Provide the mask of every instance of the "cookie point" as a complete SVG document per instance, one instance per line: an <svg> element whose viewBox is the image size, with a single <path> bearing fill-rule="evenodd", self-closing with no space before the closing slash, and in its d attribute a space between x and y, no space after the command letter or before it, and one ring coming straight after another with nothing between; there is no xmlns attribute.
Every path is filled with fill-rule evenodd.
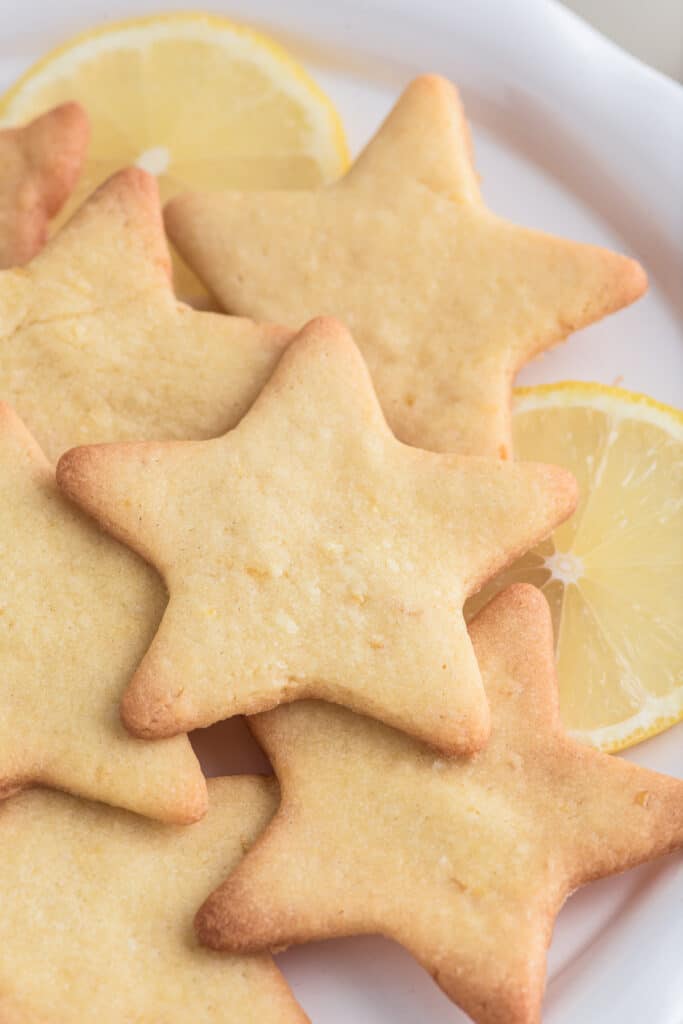
<svg viewBox="0 0 683 1024"><path fill-rule="evenodd" d="M542 592L531 583L512 583L490 600L479 612L472 621L470 627L476 633L482 629L486 630L490 624L501 624L507 620L513 627L515 634L520 637L530 629L537 631L542 635L549 629L552 637L552 625L548 603Z"/></svg>
<svg viewBox="0 0 683 1024"><path fill-rule="evenodd" d="M181 814L180 824L192 824L201 820L207 814L209 803L208 790L205 779L202 775L201 781L194 785L189 793Z"/></svg>
<svg viewBox="0 0 683 1024"><path fill-rule="evenodd" d="M567 518L573 513L577 506L579 498L579 488L577 479L570 470L560 466L555 466L553 469L554 484L557 503L562 511L562 521Z"/></svg>
<svg viewBox="0 0 683 1024"><path fill-rule="evenodd" d="M188 210L201 209L205 197L203 193L195 191L186 190L178 193L169 198L164 205L163 210L164 219L169 218L168 227L175 226L175 219L176 215L183 215ZM180 219L177 224L180 226ZM184 218L182 218L184 224Z"/></svg>
<svg viewBox="0 0 683 1024"><path fill-rule="evenodd" d="M301 331L302 336L314 335L329 338L342 338L350 340L351 336L350 332L346 325L340 320L334 317L321 315L314 318L304 325Z"/></svg>
<svg viewBox="0 0 683 1024"><path fill-rule="evenodd" d="M406 91L411 90L421 90L433 92L445 90L450 93L457 92L456 87L444 76L431 72L433 73L426 73L416 76L409 84Z"/></svg>
<svg viewBox="0 0 683 1024"><path fill-rule="evenodd" d="M168 702L159 700L155 703L147 695L143 698L136 686L135 676L122 698L120 708L120 717L128 732L137 737L144 739L155 739L175 736L185 731L184 726L178 722L177 718Z"/></svg>
<svg viewBox="0 0 683 1024"><path fill-rule="evenodd" d="M58 487L66 494L71 495L74 488L74 483L84 462L84 452L83 448L73 448L64 453L58 460L55 472Z"/></svg>
<svg viewBox="0 0 683 1024"><path fill-rule="evenodd" d="M194 193L188 191L184 191L173 196L167 200L163 207L163 213L164 219L167 223L167 227L169 227L169 222L173 220L177 212L185 207L192 199Z"/></svg>
<svg viewBox="0 0 683 1024"><path fill-rule="evenodd" d="M484 702L479 713L471 715L467 723L466 735L459 749L455 749L448 752L453 756L470 756L477 753L485 748L490 738L491 730L491 719L488 703Z"/></svg>
<svg viewBox="0 0 683 1024"><path fill-rule="evenodd" d="M494 600L499 601L506 606L513 605L519 610L545 616L548 612L548 606L547 601L542 592L533 584L522 582L512 584L503 590Z"/></svg>
<svg viewBox="0 0 683 1024"><path fill-rule="evenodd" d="M275 949L275 936L272 932L272 920L269 914L263 915L259 899L255 904L240 882L240 866L219 888L212 892L199 909L194 920L195 931L202 945L220 951L243 955L258 954Z"/></svg>
<svg viewBox="0 0 683 1024"><path fill-rule="evenodd" d="M649 284L647 272L637 260L626 258L625 281L625 286L627 295L626 302L629 303L635 301L643 295L648 290Z"/></svg>
<svg viewBox="0 0 683 1024"><path fill-rule="evenodd" d="M127 198L135 194L140 195L158 205L159 199L159 193L156 178L145 170L137 166L130 166L121 169L109 177L97 190L95 195L105 193L122 196Z"/></svg>
<svg viewBox="0 0 683 1024"><path fill-rule="evenodd" d="M51 115L73 128L80 124L89 135L90 123L89 118L86 110L78 101L70 100L62 103L57 106L45 116Z"/></svg>
<svg viewBox="0 0 683 1024"><path fill-rule="evenodd" d="M219 924L221 917L216 913L214 896L210 896L195 915L194 924L195 931L201 944L207 947L221 952L227 948L224 938L222 929Z"/></svg>
<svg viewBox="0 0 683 1024"><path fill-rule="evenodd" d="M193 218L195 214L201 216L203 207L203 197L201 193L185 191L171 197L164 205L162 211L162 220L168 237L178 248L182 255L187 231L189 237L192 233Z"/></svg>

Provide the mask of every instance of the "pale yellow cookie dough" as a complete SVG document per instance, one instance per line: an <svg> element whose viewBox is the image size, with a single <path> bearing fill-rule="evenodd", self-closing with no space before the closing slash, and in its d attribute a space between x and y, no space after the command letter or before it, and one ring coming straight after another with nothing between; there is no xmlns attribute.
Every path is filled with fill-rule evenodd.
<svg viewBox="0 0 683 1024"><path fill-rule="evenodd" d="M559 721L550 612L543 596L532 587L519 585L502 592L470 626L492 713L492 736L486 748L470 758L440 759L425 747L369 719L317 702L301 702L253 718L252 728L273 763L282 788L282 806L264 834L197 916L200 937L212 947L245 952L344 935L380 932L409 948L444 990L477 1024L540 1024L548 945L556 916L568 894L586 882L622 870L683 845L683 783L581 745L566 736Z"/></svg>
<svg viewBox="0 0 683 1024"><path fill-rule="evenodd" d="M24 126L0 129L0 268L17 266L29 260L40 250L46 239L49 219L55 215L71 193L82 167L89 137L89 125L86 112L78 103L70 102L58 106Z"/></svg>
<svg viewBox="0 0 683 1024"><path fill-rule="evenodd" d="M24 785L39 782L134 810L162 820L189 822L201 816L206 806L206 784L186 736L148 744L129 736L120 719L119 702L162 617L166 598L162 584L141 560L104 534L58 492L53 471L17 417L0 402L0 798Z"/></svg>
<svg viewBox="0 0 683 1024"><path fill-rule="evenodd" d="M313 191L227 192L187 194L172 199L166 209L166 227L180 252L227 311L297 325L318 314L334 315L349 325L366 359L388 422L400 440L428 449L507 457L511 451L511 388L514 375L525 362L576 330L637 299L647 287L645 273L636 262L602 248L575 243L511 224L489 211L483 203L472 161L469 132L457 92L445 78L423 75L410 84L373 140L338 184Z"/></svg>
<svg viewBox="0 0 683 1024"><path fill-rule="evenodd" d="M463 600L494 573L546 535L573 510L577 498L574 477L559 467L429 453L398 443L385 423L362 358L346 329L335 320L320 319L309 324L292 343L255 404L235 430L209 442L94 446L73 450L59 461L59 485L105 526L158 567L168 586L170 599L162 624L123 701L123 717L130 729L141 736L171 735L240 713L252 713L309 695L324 698L379 718L447 751L477 749L487 740L488 714L480 677L462 615Z"/></svg>
<svg viewBox="0 0 683 1024"><path fill-rule="evenodd" d="M162 223L156 181L145 172L130 167L108 180L25 268L0 273L0 399L12 404L52 462L73 445L104 441L212 437L233 426L245 412L268 377L291 333L281 328L218 314L196 311L175 299L170 276L170 261Z"/></svg>
<svg viewBox="0 0 683 1024"><path fill-rule="evenodd" d="M306 1024L307 1020L270 957L231 957L201 949L192 933L192 913L197 902L241 856L268 821L278 801L272 780L243 777L211 780L209 812L199 824L183 828L149 822L134 815L52 792L35 790L20 795L0 806L0 909L0 1019L3 1024L235 1024Z"/></svg>

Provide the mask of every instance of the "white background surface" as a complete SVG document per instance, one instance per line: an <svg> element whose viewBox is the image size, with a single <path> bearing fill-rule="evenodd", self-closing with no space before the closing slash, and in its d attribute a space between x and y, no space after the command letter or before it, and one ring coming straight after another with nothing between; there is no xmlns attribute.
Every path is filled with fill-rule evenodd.
<svg viewBox="0 0 683 1024"><path fill-rule="evenodd" d="M635 306L573 337L567 344L523 371L522 383L577 377L615 382L679 405L683 388L682 285L683 274L683 90L630 59L556 5L540 0L352 0L334 5L305 0L236 0L211 6L272 31L308 65L342 111L353 152L368 138L403 86L417 71L440 71L460 85L474 129L477 162L489 206L510 219L581 240L605 244L637 256L651 275L651 293ZM560 915L550 955L549 984L544 1020L549 1024L680 1024L683 1019L683 885L680 862L669 860L594 885L574 896ZM279 959L314 1024L453 1024L464 1020L407 954L382 939L367 938L330 942L291 951ZM66 5L0 0L0 88L46 49L73 32L108 18L188 6L187 2L158 4L139 0L74 0ZM258 763L240 722L211 729L197 739L207 768L217 772ZM629 756L649 766L683 776L683 735L681 727L638 747ZM236 740L229 758L220 752L228 736Z"/></svg>
<svg viewBox="0 0 683 1024"><path fill-rule="evenodd" d="M683 3L679 0L563 0L565 5L584 18L612 40L640 59L673 78L683 80Z"/></svg>

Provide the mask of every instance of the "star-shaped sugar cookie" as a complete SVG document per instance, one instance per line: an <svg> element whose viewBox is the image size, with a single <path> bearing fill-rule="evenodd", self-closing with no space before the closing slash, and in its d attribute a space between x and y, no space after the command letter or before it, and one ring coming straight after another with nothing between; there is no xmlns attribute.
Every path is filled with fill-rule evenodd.
<svg viewBox="0 0 683 1024"><path fill-rule="evenodd" d="M292 332L243 319L196 311L174 298L156 181L143 171L131 168L116 174L89 199L37 257L24 268L0 273L0 398L12 405L32 432L51 461L73 445L103 441L212 437L234 425L246 410L269 375Z"/></svg>
<svg viewBox="0 0 683 1024"><path fill-rule="evenodd" d="M211 780L209 784L210 806L204 820L188 829L148 822L134 815L45 790L26 792L0 806L0 845L3 863L0 878L0 1019L5 1024L134 1024L304 1024L308 1021L270 957L222 956L200 947L192 932L192 915L197 902L239 858L267 823L277 804L277 791L271 780L242 777Z"/></svg>
<svg viewBox="0 0 683 1024"><path fill-rule="evenodd" d="M400 440L427 449L506 457L511 451L510 401L513 376L524 363L574 331L633 301L646 289L646 276L637 263L601 248L575 243L516 226L492 214L483 204L472 160L468 129L456 89L442 77L424 75L409 86L374 139L339 184L314 191L231 192L185 195L171 199L166 211L167 229L182 254L227 311L299 325L317 314L335 315L349 325L367 361L388 422Z"/></svg>
<svg viewBox="0 0 683 1024"><path fill-rule="evenodd" d="M151 744L130 737L120 720L119 703L127 683L153 637L165 606L165 593L154 573L141 560L101 532L58 492L52 469L15 414L0 402L0 798L25 785L38 782L118 805L161 820L188 822L200 818L206 807L206 784L186 736Z"/></svg>
<svg viewBox="0 0 683 1024"><path fill-rule="evenodd" d="M274 764L283 791L277 816L231 876L206 902L196 918L199 935L208 946L238 952L259 951L320 938L378 932L405 945L456 1003L479 1024L539 1024L547 956L554 920L567 895L583 883L622 870L683 845L683 783L578 744L563 733L558 712L550 613L542 595L531 586L517 585L497 597L471 625L472 637L491 707L492 729L489 744L473 757L441 760L425 747L369 719L317 702L301 702L252 719L253 730Z"/></svg>
<svg viewBox="0 0 683 1024"><path fill-rule="evenodd" d="M78 103L71 102L62 104L22 127L0 129L0 269L20 265L32 258L45 243L49 219L55 215L71 193L80 172L89 139L89 125L86 112Z"/></svg>
<svg viewBox="0 0 683 1024"><path fill-rule="evenodd" d="M58 463L59 485L105 526L155 565L165 579L171 598L158 634L124 697L123 720L140 736L171 735L241 713L254 713L297 698L317 696L377 717L448 751L477 749L487 738L488 716L479 674L462 615L464 597L570 514L576 501L575 480L559 467L427 453L397 442L384 420L363 359L343 324L324 318L310 323L290 346L259 398L235 430L209 442L91 446L68 452Z"/></svg>

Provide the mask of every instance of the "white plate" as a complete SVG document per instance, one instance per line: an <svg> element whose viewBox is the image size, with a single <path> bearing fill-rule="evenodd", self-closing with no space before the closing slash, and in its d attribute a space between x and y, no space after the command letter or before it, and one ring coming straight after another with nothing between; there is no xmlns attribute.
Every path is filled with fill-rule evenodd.
<svg viewBox="0 0 683 1024"><path fill-rule="evenodd" d="M450 77L462 90L474 131L477 162L489 206L514 221L631 253L645 265L652 279L649 295L633 307L586 330L523 372L522 383L576 378L615 382L680 406L683 389L682 289L683 273L683 89L635 61L551 0L294 0L233 0L210 5L273 32L300 57L328 90L344 116L353 151L369 137L405 83L418 71L438 71ZM545 1024L680 1024L683 1019L683 869L672 858L586 888L571 899L559 917L551 949ZM278 959L314 1024L454 1024L465 1020L406 953L385 940L364 937L294 949ZM46 5L40 0L0 0L0 88L57 41L100 20L188 6L184 0L159 4L142 0L73 0L67 5ZM260 763L241 723L228 723L197 737L207 770L226 771L226 760L217 753L226 737L237 738L228 767L237 771ZM628 756L642 764L683 777L683 732L680 727L639 747Z"/></svg>

